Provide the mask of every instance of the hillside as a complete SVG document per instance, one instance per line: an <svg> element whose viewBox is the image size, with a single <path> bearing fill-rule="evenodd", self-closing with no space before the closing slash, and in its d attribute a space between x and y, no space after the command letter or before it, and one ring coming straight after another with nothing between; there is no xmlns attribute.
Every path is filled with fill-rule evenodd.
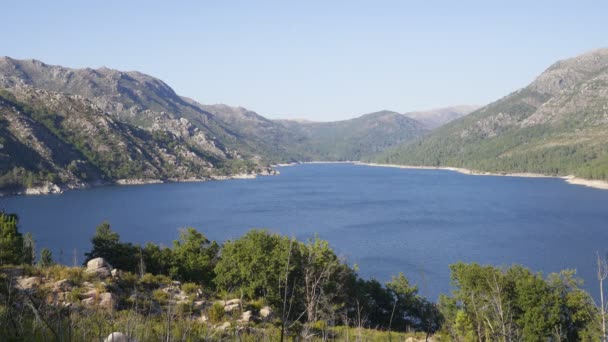
<svg viewBox="0 0 608 342"><path fill-rule="evenodd" d="M285 120L278 121L286 128L296 133L300 141L291 148L306 156L311 160L328 160L333 161L356 160L375 154L429 132L422 123L395 112L387 111L381 111L375 113L367 114L353 119L333 122L308 122Z"/></svg>
<svg viewBox="0 0 608 342"><path fill-rule="evenodd" d="M464 106L408 114L422 121L395 112L383 111L369 114L348 120L332 122L316 122L281 120L270 120L246 108L223 105L206 105L179 95L163 81L136 71L124 72L103 67L98 69L73 69L32 60L19 60L0 56L1 119L0 186L1 193L18 193L34 187L29 193L44 193L107 183L137 183L202 179L245 173L267 173L269 164L317 160L335 161L356 160L369 157L428 133L430 129L462 115L470 109Z"/></svg>
<svg viewBox="0 0 608 342"><path fill-rule="evenodd" d="M410 112L404 113L404 115L423 123L427 129L431 130L439 127L479 109L480 106L468 105L461 105L459 106L455 106L423 111Z"/></svg>
<svg viewBox="0 0 608 342"><path fill-rule="evenodd" d="M118 121L88 100L80 96L63 94L27 87L17 87L11 92L4 90L0 95L0 145L0 187L4 192L13 193L29 188L40 187L39 192L58 192L61 188L79 188L92 184L118 182L131 183L171 180L204 179L233 172L221 153L199 147L168 131L149 131Z"/></svg>
<svg viewBox="0 0 608 342"><path fill-rule="evenodd" d="M530 172L562 176L571 174L584 178L607 180L608 173L608 49L600 49L569 59L557 62L550 67L528 86L480 109L469 115L441 127L424 137L398 147L372 159L376 162L393 164L461 167L480 171L497 172Z"/></svg>

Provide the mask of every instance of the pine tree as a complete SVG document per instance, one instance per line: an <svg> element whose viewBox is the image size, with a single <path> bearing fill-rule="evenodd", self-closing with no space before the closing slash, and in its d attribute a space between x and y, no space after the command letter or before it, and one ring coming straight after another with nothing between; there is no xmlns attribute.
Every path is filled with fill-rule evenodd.
<svg viewBox="0 0 608 342"><path fill-rule="evenodd" d="M40 257L39 264L42 267L48 267L52 265L53 263L52 257L52 253L49 249L45 248L43 248L40 253Z"/></svg>
<svg viewBox="0 0 608 342"><path fill-rule="evenodd" d="M22 234L18 230L18 216L15 214L7 214L1 211L0 216L0 265L13 264L22 264L24 257L24 242Z"/></svg>

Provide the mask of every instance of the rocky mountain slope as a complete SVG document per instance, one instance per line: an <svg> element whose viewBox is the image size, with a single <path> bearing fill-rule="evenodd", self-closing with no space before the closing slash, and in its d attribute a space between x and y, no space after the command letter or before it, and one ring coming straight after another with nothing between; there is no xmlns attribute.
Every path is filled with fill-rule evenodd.
<svg viewBox="0 0 608 342"><path fill-rule="evenodd" d="M528 86L480 109L471 114L439 128L426 136L396 148L372 160L376 162L414 165L462 167L480 171L499 172L532 172L553 175L573 175L591 179L608 179L608 49L598 49L577 57L557 62L550 67Z"/></svg>
<svg viewBox="0 0 608 342"><path fill-rule="evenodd" d="M116 182L132 183L171 180L203 179L230 173L221 154L210 151L188 142L183 138L165 130L148 131L119 121L87 99L77 95L69 95L28 87L15 87L11 92L4 90L0 95L0 172L0 188L7 192L18 192L26 188L41 187L40 192L55 192L60 190L57 185L68 188L83 187L90 184Z"/></svg>
<svg viewBox="0 0 608 342"><path fill-rule="evenodd" d="M29 188L40 188L29 192L50 192L102 183L136 183L175 180L205 179L241 173L267 173L269 164L316 160L360 160L427 133L428 129L461 114L458 108L417 114L426 124L394 112L384 111L365 115L354 119L328 123L270 120L245 108L222 105L205 105L178 95L163 81L139 72L124 72L103 67L98 69L74 69L48 64L35 60L18 60L0 56L0 141L0 190L6 193L19 192Z"/></svg>
<svg viewBox="0 0 608 342"><path fill-rule="evenodd" d="M456 106L441 108L425 111L421 111L404 113L404 115L423 123L427 129L431 130L439 127L468 114L480 108L480 106L470 105L459 105L461 106Z"/></svg>

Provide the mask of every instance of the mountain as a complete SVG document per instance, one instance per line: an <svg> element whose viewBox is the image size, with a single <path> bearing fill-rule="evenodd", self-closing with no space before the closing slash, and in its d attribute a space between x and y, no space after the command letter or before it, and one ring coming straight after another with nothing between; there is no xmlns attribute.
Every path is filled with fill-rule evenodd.
<svg viewBox="0 0 608 342"><path fill-rule="evenodd" d="M437 128L474 111L481 106L467 105L461 105L459 106L454 106L430 110L404 113L404 115L422 123L430 130Z"/></svg>
<svg viewBox="0 0 608 342"><path fill-rule="evenodd" d="M206 105L179 95L168 85L157 78L135 71L125 72L104 67L97 69L73 69L32 60L19 60L0 56L0 192L13 193L40 186L42 192L57 191L58 187L77 188L99 183L132 183L205 179L242 173L269 173L269 164L317 160L338 161L363 159L428 133L429 128L460 114L459 109L446 109L417 114L426 124L396 112L384 111L368 114L354 119L334 122L319 122L270 120L246 108L223 105Z"/></svg>
<svg viewBox="0 0 608 342"><path fill-rule="evenodd" d="M297 137L295 145L289 146L291 150L305 156L310 160L324 160L335 161L356 160L373 155L429 132L422 123L398 113L389 111L380 111L348 120L329 122L314 122L283 120L277 121Z"/></svg>
<svg viewBox="0 0 608 342"><path fill-rule="evenodd" d="M608 180L608 49L598 49L577 57L557 62L540 75L528 86L435 130L428 135L390 150L380 156L370 159L376 162L414 165L462 167L480 171L499 172L531 172L552 175L575 175L583 178Z"/></svg>
<svg viewBox="0 0 608 342"><path fill-rule="evenodd" d="M231 130L235 135L241 138L247 144L249 149L263 156L265 161L276 164L277 163L293 162L307 160L306 154L298 151L298 146L306 142L306 137L296 130L292 130L278 122L266 118L260 115L255 112L242 107L234 107L223 104L208 105L204 105L190 99L185 99L191 104L202 110L213 114L216 119Z"/></svg>
<svg viewBox="0 0 608 342"><path fill-rule="evenodd" d="M184 100L162 81L138 72L122 72L105 68L95 69L72 69L50 65L34 60L16 60L6 57L0 57L0 88L2 92L0 100L0 144L0 188L6 192L17 192L29 187L59 185L70 188L94 184L120 181L129 182L142 182L156 180L202 179L239 173L267 172L266 164L244 138L237 135L211 114Z"/></svg>

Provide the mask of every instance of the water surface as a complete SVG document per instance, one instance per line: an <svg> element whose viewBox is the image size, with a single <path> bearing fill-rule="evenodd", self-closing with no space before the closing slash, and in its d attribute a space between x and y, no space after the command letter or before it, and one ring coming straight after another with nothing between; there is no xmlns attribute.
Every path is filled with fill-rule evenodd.
<svg viewBox="0 0 608 342"><path fill-rule="evenodd" d="M499 265L521 264L546 274L568 268L575 268L591 290L595 293L594 266L596 251L608 252L608 191L570 185L559 179L471 176L449 171L384 168L345 164L306 164L280 168L281 175L246 180L105 187L64 193L60 195L12 197L0 200L0 205L10 212L17 212L21 217L21 230L33 232L39 248L50 247L56 259L71 264L73 249L80 255L90 247L89 239L100 222L107 220L126 242L144 243L148 241L169 245L178 235L179 227L194 226L212 239L221 241L237 238L253 227L262 227L303 240L316 234L330 242L340 255L359 266L361 275L384 281L401 271L420 287L421 293L434 298L449 291L449 264L460 261Z"/></svg>

